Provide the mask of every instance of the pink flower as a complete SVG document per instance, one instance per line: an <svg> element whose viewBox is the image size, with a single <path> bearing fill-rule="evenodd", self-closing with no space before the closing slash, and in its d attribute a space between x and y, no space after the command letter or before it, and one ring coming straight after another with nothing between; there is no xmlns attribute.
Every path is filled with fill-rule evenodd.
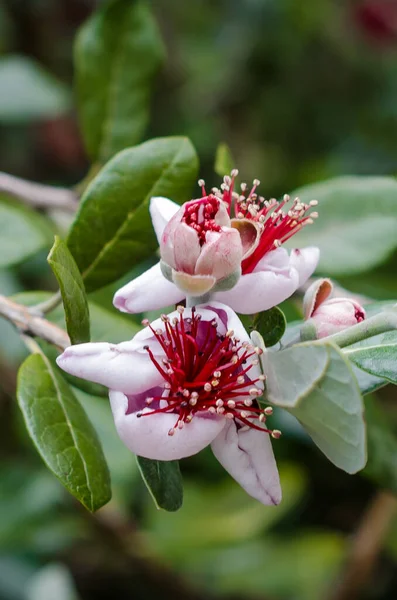
<svg viewBox="0 0 397 600"><path fill-rule="evenodd" d="M273 409L260 407L257 398L262 394L263 380L258 363L259 349L252 346L248 335L235 313L219 302L190 309L179 307L176 311L149 324L130 341L116 345L105 343L89 343L69 347L57 360L59 366L68 373L107 386L116 427L121 439L132 452L147 458L167 461L187 457L198 452L210 444L216 457L223 466L250 495L265 504L278 504L281 499L280 483L270 439L279 437L280 432L267 429L265 423Z"/></svg>
<svg viewBox="0 0 397 600"><path fill-rule="evenodd" d="M315 337L317 339L323 338L343 330L365 320L365 312L362 306L355 300L348 298L329 298L334 287L329 279L318 279L308 289L305 294L304 301L304 317L307 322L305 326L312 326Z"/></svg>
<svg viewBox="0 0 397 600"><path fill-rule="evenodd" d="M241 262L243 258L243 248L239 231L231 226L231 221L226 207L223 201L213 195L185 203L170 220L165 227L160 240L160 252L163 263L162 270L168 269L168 276L182 291L194 296L201 296L211 290L218 281L223 286L226 279L232 276L229 287L233 287L241 272Z"/></svg>
<svg viewBox="0 0 397 600"><path fill-rule="evenodd" d="M316 268L319 257L319 249L314 247L292 250L290 254L281 245L302 228L312 222L318 213L307 214L309 209L316 203L304 204L295 198L288 210L283 210L291 200L286 195L281 203L273 199L266 201L256 194L257 179L248 194L243 183L241 193L234 192L236 172L232 172L232 177L225 177L221 192L214 188L208 196L202 183L203 202L212 202L217 199L222 201L230 218L231 226L239 231L243 248L241 268L243 273L233 289L222 289L220 281L211 291L212 298L228 305L238 312L244 314L251 314L269 309L291 296L310 276ZM159 263L123 287L115 294L114 304L120 311L135 313L153 310L180 302L186 294L164 277ZM166 198L156 197L151 199L150 210L155 231L160 244L168 223L180 209L177 204Z"/></svg>

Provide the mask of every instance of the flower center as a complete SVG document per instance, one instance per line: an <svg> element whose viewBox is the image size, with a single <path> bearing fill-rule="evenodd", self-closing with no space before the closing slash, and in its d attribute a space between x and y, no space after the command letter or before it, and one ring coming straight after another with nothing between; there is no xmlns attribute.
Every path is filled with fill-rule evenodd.
<svg viewBox="0 0 397 600"><path fill-rule="evenodd" d="M256 223L260 232L259 242L255 250L242 263L242 273L244 274L252 272L260 260L269 252L279 247L305 226L313 223L314 219L318 217L318 212L307 212L319 203L315 200L305 203L296 198L292 201L289 195L284 195L283 200L278 202L274 197L268 200L257 194L256 189L260 184L259 180L255 179L250 189L245 182L240 185L240 192L235 192L235 179L239 172L235 168L230 175L224 177L220 190L216 188L212 189L213 196L224 202L228 208L229 216L234 210L234 218L239 219L248 219ZM204 197L206 194L204 183L201 179L199 183Z"/></svg>
<svg viewBox="0 0 397 600"><path fill-rule="evenodd" d="M213 231L218 232L222 229L214 220L219 208L219 200L214 195L210 194L211 195L206 195L201 199L186 207L182 221L197 232L201 246L206 242L206 231Z"/></svg>
<svg viewBox="0 0 397 600"><path fill-rule="evenodd" d="M263 374L251 379L250 370L259 363L257 357L262 351L247 342L241 343L234 335L234 331L228 331L224 336L219 334L216 320L203 322L200 314L196 313L195 308L191 308L191 318L184 318L184 307L178 306L179 318L175 317L172 321L165 315L161 316L165 329L154 330L147 320L143 321L144 326L149 326L165 354L161 360L155 357L149 346L144 346L152 362L164 379L165 385L161 396L146 398L147 407L156 402L159 407L151 411L138 413L138 418L159 413L173 413L177 415L176 423L168 433L172 435L191 421L197 413L204 411L231 419L237 419L240 426L247 426L270 434L275 438L280 437L281 432L264 428L266 419L273 412L271 407L261 408L257 399L263 392L256 384L265 380Z"/></svg>

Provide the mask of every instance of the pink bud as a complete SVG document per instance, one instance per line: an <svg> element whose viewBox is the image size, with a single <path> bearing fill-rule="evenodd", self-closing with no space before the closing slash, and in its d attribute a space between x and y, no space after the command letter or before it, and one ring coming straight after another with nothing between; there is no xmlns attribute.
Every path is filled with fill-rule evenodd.
<svg viewBox="0 0 397 600"><path fill-rule="evenodd" d="M222 200L210 195L203 198L185 203L171 219L166 226L161 239L160 248L161 258L172 270L172 281L187 293L198 295L197 290L202 288L208 291L219 281L223 280L239 271L243 255L243 247L239 230L232 228L228 211Z"/></svg>
<svg viewBox="0 0 397 600"><path fill-rule="evenodd" d="M333 288L331 281L327 279L321 279L314 282L306 292L304 300L304 312L306 321L314 326L317 339L323 338L357 324L365 319L365 312L361 305L356 301L350 298L329 298L332 292Z"/></svg>

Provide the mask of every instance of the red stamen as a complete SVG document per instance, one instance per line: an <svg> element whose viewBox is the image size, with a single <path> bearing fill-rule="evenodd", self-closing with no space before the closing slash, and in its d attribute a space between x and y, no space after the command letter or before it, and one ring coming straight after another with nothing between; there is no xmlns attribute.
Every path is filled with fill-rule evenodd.
<svg viewBox="0 0 397 600"><path fill-rule="evenodd" d="M171 320L163 314L164 330L155 330L146 320L144 324L149 326L165 355L162 360L158 359L149 347L145 347L153 364L164 380L164 390L160 396L147 398L146 403L149 407L154 402L166 401L165 405L138 414L138 416L147 416L160 413L171 413L176 415L176 423L168 434L173 435L175 431L191 421L197 412L204 411L234 419L241 425L245 425L273 435L272 431L262 426L272 411L271 407L261 408L256 398L263 392L256 384L264 380L263 376L250 379L249 373L257 362L254 358L260 351L245 343L241 344L234 336L232 330L223 336L218 333L216 321L203 323L207 328L207 332L199 331L201 317L192 307L191 318L183 318L184 308L178 306L179 318Z"/></svg>
<svg viewBox="0 0 397 600"><path fill-rule="evenodd" d="M241 184L241 194L235 191L235 179L238 174L238 170L233 170L230 176L226 175L220 189L214 188L211 195L202 199L215 198L223 201L228 208L230 217L234 209L234 217L238 219L248 219L257 223L260 230L260 238L259 243L254 252L242 262L242 273L244 274L252 272L260 260L268 253L280 246L304 227L309 224L318 216L316 212L308 213L311 208L317 205L317 201L313 200L307 204L302 202L296 197L292 202L288 210L286 205L292 201L286 194L280 202L273 198L268 200L257 194L256 190L260 183L256 178L250 190L245 182Z"/></svg>
<svg viewBox="0 0 397 600"><path fill-rule="evenodd" d="M192 228L197 232L201 245L203 245L206 239L206 231L221 231L221 227L215 222L215 217L219 209L220 200L212 194L206 196L204 185L202 187L203 197L195 202L191 203L186 207L182 221Z"/></svg>

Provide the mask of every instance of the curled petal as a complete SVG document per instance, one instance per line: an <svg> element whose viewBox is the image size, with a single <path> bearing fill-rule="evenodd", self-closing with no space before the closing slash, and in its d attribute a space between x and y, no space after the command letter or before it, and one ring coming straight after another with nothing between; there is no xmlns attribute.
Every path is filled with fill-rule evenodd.
<svg viewBox="0 0 397 600"><path fill-rule="evenodd" d="M308 288L304 296L303 304L303 308L304 316L305 320L309 319L313 314L316 309L330 296L333 290L333 286L332 282L328 279L318 279Z"/></svg>
<svg viewBox="0 0 397 600"><path fill-rule="evenodd" d="M243 248L243 260L252 254L258 245L260 238L260 232L259 228L256 223L249 219L242 218L244 219L232 219L231 226L239 232Z"/></svg>
<svg viewBox="0 0 397 600"><path fill-rule="evenodd" d="M137 413L126 414L128 406L128 398L120 392L110 391L109 396L116 427L119 435L126 446L137 455L156 460L176 460L196 454L212 442L225 426L225 419L220 416L197 413L191 422L184 425L183 429L177 429L171 437L168 433L175 425L178 416L174 414L160 413L137 417ZM152 412L149 409L144 409L144 413Z"/></svg>
<svg viewBox="0 0 397 600"><path fill-rule="evenodd" d="M153 226L159 243L160 244L161 237L167 224L180 208L180 206L174 202L164 197L152 197L150 201L149 208Z"/></svg>
<svg viewBox="0 0 397 600"><path fill-rule="evenodd" d="M228 228L222 228L221 232L208 231L206 235L206 240L196 264L195 270L195 274L206 275L211 275L218 280L225 278L239 269L242 258L242 246L239 233L236 229Z"/></svg>
<svg viewBox="0 0 397 600"><path fill-rule="evenodd" d="M135 342L124 342L120 344L100 343L89 343L72 346L66 349L57 359L58 366L69 374L106 386L111 389L116 389L129 394L137 394L161 384L163 379L146 353L137 351Z"/></svg>
<svg viewBox="0 0 397 600"><path fill-rule="evenodd" d="M161 254L163 259L171 266L178 271L182 271L192 275L195 273L195 266L200 254L201 249L198 235L194 229L184 223L180 223L176 228L174 233L172 245L173 259L172 263L168 262L164 254L165 246L161 244ZM169 253L167 250L167 256Z"/></svg>
<svg viewBox="0 0 397 600"><path fill-rule="evenodd" d="M160 268L160 263L157 264L124 286L116 292L113 301L114 306L123 312L136 313L159 309L180 302L184 297L184 293L178 289L175 285L167 280L163 275Z"/></svg>
<svg viewBox="0 0 397 600"><path fill-rule="evenodd" d="M235 421L229 421L211 445L214 454L218 460L229 473L245 490L248 494L266 505L275 505L281 502L281 490L278 472L269 435L263 432L248 428L237 429Z"/></svg>
<svg viewBox="0 0 397 600"><path fill-rule="evenodd" d="M316 247L308 247L300 249L295 249L291 251L290 261L290 265L298 271L299 277L299 287L301 287L313 273L317 266L320 255L320 250Z"/></svg>

